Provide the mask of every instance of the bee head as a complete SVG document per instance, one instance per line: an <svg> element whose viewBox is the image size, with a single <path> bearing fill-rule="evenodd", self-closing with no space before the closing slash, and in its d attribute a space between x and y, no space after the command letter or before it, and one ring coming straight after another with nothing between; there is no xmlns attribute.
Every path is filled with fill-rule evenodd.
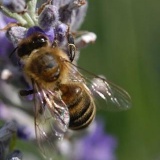
<svg viewBox="0 0 160 160"><path fill-rule="evenodd" d="M19 58L22 58L24 56L29 56L32 52L33 50L38 49L42 47L43 47L47 46L49 42L47 37L41 33L37 33L33 34L21 41L17 49L17 54Z"/></svg>

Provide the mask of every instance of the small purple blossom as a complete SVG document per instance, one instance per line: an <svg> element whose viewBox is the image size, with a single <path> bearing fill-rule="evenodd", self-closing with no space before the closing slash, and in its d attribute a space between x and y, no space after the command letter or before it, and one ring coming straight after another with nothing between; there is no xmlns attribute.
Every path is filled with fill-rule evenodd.
<svg viewBox="0 0 160 160"><path fill-rule="evenodd" d="M0 128L0 159L3 160L14 160L12 159L17 158L17 160L21 160L22 158L22 153L18 150L12 150L12 153L11 150L11 142L13 146L14 143L15 145L15 140L17 129L17 124L13 121L9 122L8 122L3 125L4 126Z"/></svg>
<svg viewBox="0 0 160 160"><path fill-rule="evenodd" d="M44 29L43 31L40 27L36 26L32 26L34 27L30 27L27 32L25 36L26 37L28 37L33 34L37 32L38 33L40 33L45 34Z"/></svg>
<svg viewBox="0 0 160 160"><path fill-rule="evenodd" d="M0 141L3 142L7 141L9 139L14 135L12 134L16 134L17 130L17 124L13 121L5 123L5 125L4 126L0 128Z"/></svg>
<svg viewBox="0 0 160 160"><path fill-rule="evenodd" d="M10 10L10 11L15 12L20 12L24 11L25 7L26 7L26 3L25 0L1 0L4 2L2 2L4 6Z"/></svg>
<svg viewBox="0 0 160 160"><path fill-rule="evenodd" d="M52 5L47 5L44 9L39 16L38 21L40 27L45 30L49 30L51 27L55 27L55 26L58 22L59 18L59 14L58 9L56 6Z"/></svg>
<svg viewBox="0 0 160 160"><path fill-rule="evenodd" d="M33 119L28 115L26 113L19 110L17 109L19 108L14 108L8 105L7 106L1 102L0 105L0 120L9 122L13 122L8 124L12 124L12 127L17 129L14 131L17 132L17 136L21 139L27 140L28 139L35 139L35 132L34 128ZM1 140L1 136L0 138ZM16 127L13 127L14 126Z"/></svg>
<svg viewBox="0 0 160 160"><path fill-rule="evenodd" d="M8 38L16 48L18 44L25 36L27 31L28 30L24 27L18 26L13 26L15 27L11 27L7 32L7 35L6 35Z"/></svg>
<svg viewBox="0 0 160 160"><path fill-rule="evenodd" d="M29 140L31 135L30 129L29 131L28 129L25 125L21 126L19 125L17 130L17 134L18 138L25 140Z"/></svg>
<svg viewBox="0 0 160 160"><path fill-rule="evenodd" d="M65 36L68 30L68 26L66 24L62 23L60 23L60 24L56 26L55 30L56 34L56 37L59 42L64 42L64 41L66 37L67 36Z"/></svg>
<svg viewBox="0 0 160 160"><path fill-rule="evenodd" d="M1 47L0 48L0 55L3 56L4 59L6 55L8 55L9 48L10 50L13 46L11 42L10 42L6 36L6 32L4 31L3 30L4 27L6 27L7 23L12 22L14 22L14 20L5 16L1 13L0 14L0 30L1 28L0 35L0 42L1 46L2 46L3 43L3 47Z"/></svg>
<svg viewBox="0 0 160 160"><path fill-rule="evenodd" d="M34 33L41 33L45 35L49 38L49 39L52 44L55 37L54 29L52 28L48 30L43 30L38 26L32 26L34 27L30 27L27 31L25 37L28 37Z"/></svg>
<svg viewBox="0 0 160 160"><path fill-rule="evenodd" d="M89 134L83 137L76 142L74 150L75 151L74 160L116 160L115 151L117 147L117 142L115 138L115 137L112 136L105 133L104 128L104 124L100 121L98 121L93 127L89 133Z"/></svg>

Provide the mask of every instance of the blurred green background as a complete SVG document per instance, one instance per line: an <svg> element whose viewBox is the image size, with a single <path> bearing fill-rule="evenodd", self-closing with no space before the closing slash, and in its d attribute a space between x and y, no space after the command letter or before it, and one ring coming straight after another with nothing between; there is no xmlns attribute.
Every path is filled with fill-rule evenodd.
<svg viewBox="0 0 160 160"><path fill-rule="evenodd" d="M160 160L160 127L159 123L160 119L160 64L159 56L160 52L160 1L156 0L98 0L100 1L90 0L89 5L88 13L84 23L81 29L92 31L96 33L98 38L95 44L89 46L81 51L81 55L79 65L97 74L103 74L110 80L127 90L130 94L132 98L132 107L130 110L121 112L107 112L102 116L106 122L106 130L117 137L119 145L118 144L117 154L118 160Z"/></svg>

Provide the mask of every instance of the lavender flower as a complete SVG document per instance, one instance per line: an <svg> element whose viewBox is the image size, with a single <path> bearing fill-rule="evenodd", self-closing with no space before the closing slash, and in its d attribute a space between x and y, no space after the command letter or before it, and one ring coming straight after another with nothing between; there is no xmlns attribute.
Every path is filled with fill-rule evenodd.
<svg viewBox="0 0 160 160"><path fill-rule="evenodd" d="M0 44L3 44L3 47L0 47L0 55L5 57L3 57L4 59L7 54L8 56L8 49L13 47L12 46L11 42L9 42L9 41L5 34L5 33L6 32L1 30L0 33ZM1 21L0 25L0 29L4 29L3 28L8 24L6 23L13 22L14 22L14 20L3 15L2 14L1 12L0 15L0 23Z"/></svg>
<svg viewBox="0 0 160 160"><path fill-rule="evenodd" d="M13 12L20 12L24 11L24 10L26 6L25 0L1 0L4 2L2 2L4 6Z"/></svg>
<svg viewBox="0 0 160 160"><path fill-rule="evenodd" d="M16 140L15 138L17 130L17 126L15 122L11 121L13 122L9 122L4 125L4 126L0 128L0 159L3 160L13 160L15 159L20 160L22 159L22 155L20 151L18 150L13 150L13 146L11 149L11 143L14 144Z"/></svg>
<svg viewBox="0 0 160 160"><path fill-rule="evenodd" d="M47 5L44 9L40 14L38 20L39 24L42 29L47 30L51 28L51 27L55 27L58 22L59 18L59 14L58 9L56 6L52 5Z"/></svg>
<svg viewBox="0 0 160 160"><path fill-rule="evenodd" d="M95 124L96 125L91 127L93 127L89 133L89 134L83 137L76 142L74 150L75 150L75 154L73 157L74 160L116 160L115 151L117 147L117 143L116 139L112 136L105 133L104 128L104 124L101 122L103 121L99 121Z"/></svg>
<svg viewBox="0 0 160 160"><path fill-rule="evenodd" d="M84 131L80 132L80 134L81 136L76 135L76 140L74 136L75 136L74 133L70 132L68 134L61 143L59 140L57 145L59 149L59 151L64 157L65 155L65 160L116 160L116 154L115 154L117 146L117 142L116 138L111 135L107 134L104 129L104 124L102 120L97 120L99 121L94 121L88 129ZM69 139L66 137L70 137Z"/></svg>

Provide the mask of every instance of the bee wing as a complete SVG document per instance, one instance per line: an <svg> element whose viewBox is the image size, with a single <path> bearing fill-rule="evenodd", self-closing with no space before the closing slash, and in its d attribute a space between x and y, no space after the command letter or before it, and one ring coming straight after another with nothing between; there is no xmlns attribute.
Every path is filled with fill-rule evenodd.
<svg viewBox="0 0 160 160"><path fill-rule="evenodd" d="M131 98L130 96L125 90L111 82L101 77L96 77L91 80L92 81L88 80L87 81L89 84L90 89L95 96L97 96L97 95L101 98L107 102L107 107L105 107L109 110L125 110L131 107Z"/></svg>
<svg viewBox="0 0 160 160"><path fill-rule="evenodd" d="M106 108L109 110L123 110L127 109L131 107L131 98L130 96L125 90L111 82L107 80L103 77L98 76L84 69L79 67L72 63L68 61L66 61L66 66L70 67L71 75L71 80L73 81L77 81L84 84L86 86L93 96L97 96L104 100L107 103ZM83 73L83 74L80 73L84 72Z"/></svg>
<svg viewBox="0 0 160 160"><path fill-rule="evenodd" d="M35 129L37 141L43 156L46 158L50 158L54 156L55 158L56 154L56 149L55 145L57 138L59 139L63 138L64 133L67 131L69 123L69 113L68 109L65 104L58 95L58 93L54 93L53 91L49 90L42 89L37 83L33 83L34 91L35 91L34 95L35 111Z"/></svg>

